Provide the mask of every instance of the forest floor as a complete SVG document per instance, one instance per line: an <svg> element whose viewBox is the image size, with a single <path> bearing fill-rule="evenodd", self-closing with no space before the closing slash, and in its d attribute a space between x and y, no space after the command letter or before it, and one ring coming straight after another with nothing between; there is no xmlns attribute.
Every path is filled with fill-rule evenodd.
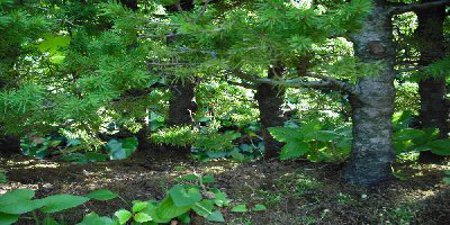
<svg viewBox="0 0 450 225"><path fill-rule="evenodd" d="M213 185L225 191L232 200L231 205L246 204L250 210L255 204L264 204L268 209L261 212L231 213L229 208L222 209L227 224L279 225L302 224L414 224L440 225L450 224L450 188L442 183L443 170L450 170L450 165L396 165L394 170L399 171L399 178L372 189L353 187L339 182L342 165L301 162L265 162L239 163L227 161L197 162L176 159L176 157L154 160L144 156L139 156L132 160L83 165L32 160L20 156L10 158L0 158L0 168L7 171L8 183L0 186L0 194L16 188L29 188L37 190L37 198L59 193L78 194L85 194L95 189L106 188L117 193L128 202L132 200L161 199L167 190L176 183L176 178L190 173L205 174L213 173L216 181ZM104 202L88 202L81 208L73 209L59 216L70 224L80 221L83 215L93 211L101 215L109 215L121 208L130 208L121 199ZM33 224L24 219L17 224ZM195 221L195 225L208 223Z"/></svg>

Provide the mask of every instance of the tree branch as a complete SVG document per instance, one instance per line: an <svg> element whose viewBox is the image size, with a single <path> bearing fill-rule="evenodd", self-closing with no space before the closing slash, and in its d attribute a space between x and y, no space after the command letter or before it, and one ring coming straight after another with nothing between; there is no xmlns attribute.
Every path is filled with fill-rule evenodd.
<svg viewBox="0 0 450 225"><path fill-rule="evenodd" d="M408 4L397 5L390 8L389 13L392 14L399 14L407 12L421 10L450 5L450 0L439 0L435 1L422 3Z"/></svg>
<svg viewBox="0 0 450 225"><path fill-rule="evenodd" d="M353 89L351 85L345 82L337 80L333 78L313 73L307 73L302 76L309 77L319 79L318 81L306 81L302 79L292 79L286 80L278 79L280 80L258 78L255 76L246 73L240 70L234 70L231 72L241 79L249 81L255 83L255 85L262 84L267 84L275 86L280 85L278 86L283 86L293 88L306 88L321 89L325 88L342 91L348 93L353 93Z"/></svg>

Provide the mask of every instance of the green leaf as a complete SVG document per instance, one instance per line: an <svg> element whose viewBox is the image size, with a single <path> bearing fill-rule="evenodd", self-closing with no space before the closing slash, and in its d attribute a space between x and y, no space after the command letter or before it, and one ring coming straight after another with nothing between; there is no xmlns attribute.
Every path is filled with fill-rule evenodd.
<svg viewBox="0 0 450 225"><path fill-rule="evenodd" d="M231 212L242 213L247 212L248 210L246 205L244 204L240 204L235 206L231 209Z"/></svg>
<svg viewBox="0 0 450 225"><path fill-rule="evenodd" d="M178 220L183 224L190 224L191 222L191 220L190 213L188 212L182 215L177 217Z"/></svg>
<svg viewBox="0 0 450 225"><path fill-rule="evenodd" d="M148 204L148 202L140 201L134 201L133 203L132 212L135 213L139 212L146 208Z"/></svg>
<svg viewBox="0 0 450 225"><path fill-rule="evenodd" d="M2 213L0 211L0 225L9 225L14 223L19 220L19 215L8 214Z"/></svg>
<svg viewBox="0 0 450 225"><path fill-rule="evenodd" d="M114 199L118 197L118 195L114 193L107 189L98 189L100 190L96 190L86 195L88 198L101 201L105 201Z"/></svg>
<svg viewBox="0 0 450 225"><path fill-rule="evenodd" d="M209 214L211 214L214 207L214 202L211 200L207 200L205 199L201 201L194 204L195 205L191 208L195 211L194 212L201 216L206 218Z"/></svg>
<svg viewBox="0 0 450 225"><path fill-rule="evenodd" d="M123 209L117 211L113 214L118 218L120 224L122 225L123 224L127 223L128 220L132 217L132 213L130 211Z"/></svg>
<svg viewBox="0 0 450 225"><path fill-rule="evenodd" d="M111 218L107 217L101 217L95 213L94 212L89 214L84 217L82 222L77 224L78 225L114 225L116 224Z"/></svg>
<svg viewBox="0 0 450 225"><path fill-rule="evenodd" d="M449 185L450 185L450 177L446 177L443 179L444 183L445 183Z"/></svg>
<svg viewBox="0 0 450 225"><path fill-rule="evenodd" d="M206 184L213 183L215 182L214 176L209 174L202 177L202 182Z"/></svg>
<svg viewBox="0 0 450 225"><path fill-rule="evenodd" d="M239 162L243 162L245 160L245 156L241 153L240 154L239 149L236 148L235 150L231 151L230 155L231 155L233 159Z"/></svg>
<svg viewBox="0 0 450 225"><path fill-rule="evenodd" d="M217 206L221 207L226 206L228 206L231 201L227 196L226 193L223 192L218 189L213 190L212 191L214 194L214 202Z"/></svg>
<svg viewBox="0 0 450 225"><path fill-rule="evenodd" d="M315 139L322 142L327 142L335 140L339 138L341 136L333 131L327 130L321 130L316 132L316 137Z"/></svg>
<svg viewBox="0 0 450 225"><path fill-rule="evenodd" d="M184 187L180 185L175 185L177 186L172 187L169 191L170 196L175 204L175 205L179 207L190 206L197 202L201 200L202 198L200 191L196 188L184 188Z"/></svg>
<svg viewBox="0 0 450 225"><path fill-rule="evenodd" d="M0 196L0 212L8 214L23 214L34 210L42 207L42 203L38 200L30 200L34 197L35 193L32 189L18 189L13 191L12 191Z"/></svg>
<svg viewBox="0 0 450 225"><path fill-rule="evenodd" d="M280 159L283 160L294 159L298 158L302 156L309 151L309 146L307 143L303 142L289 142L281 148Z"/></svg>
<svg viewBox="0 0 450 225"><path fill-rule="evenodd" d="M44 36L44 41L42 42L38 45L38 49L42 52L49 52L53 54L58 53L61 47L62 48L66 47L70 44L70 40L71 40L69 36L58 36L50 34Z"/></svg>
<svg viewBox="0 0 450 225"><path fill-rule="evenodd" d="M106 148L110 157L111 160L120 160L125 159L132 155L137 148L138 144L137 138L133 137L129 137L131 138L127 138L120 140L112 139L106 144Z"/></svg>
<svg viewBox="0 0 450 225"><path fill-rule="evenodd" d="M45 213L53 213L76 207L81 205L90 200L89 198L85 197L72 195L64 194L59 194L61 195L56 195L50 196L40 200L41 202L42 200L43 208L40 210Z"/></svg>
<svg viewBox="0 0 450 225"><path fill-rule="evenodd" d="M431 148L431 152L437 155L448 156L450 155L450 139L439 139L441 140L436 140L429 143L426 145Z"/></svg>
<svg viewBox="0 0 450 225"><path fill-rule="evenodd" d="M215 211L213 212L206 218L208 221L215 222L221 222L221 223L225 222L225 220L222 213L219 211Z"/></svg>
<svg viewBox="0 0 450 225"><path fill-rule="evenodd" d="M139 223L142 223L152 221L152 217L149 215L145 213L138 213L134 215L134 220Z"/></svg>
<svg viewBox="0 0 450 225"><path fill-rule="evenodd" d="M196 181L198 180L198 176L194 174L188 174L186 175L185 175L179 178L178 180L191 181Z"/></svg>
<svg viewBox="0 0 450 225"><path fill-rule="evenodd" d="M266 206L261 204L258 204L254 206L253 211L263 211L267 210Z"/></svg>
<svg viewBox="0 0 450 225"><path fill-rule="evenodd" d="M277 140L281 142L291 142L294 140L300 140L302 139L302 135L299 133L299 129L298 128L284 127L273 127L268 129L271 135Z"/></svg>
<svg viewBox="0 0 450 225"><path fill-rule="evenodd" d="M190 210L192 206L191 205L187 206L180 207L176 206L171 197L167 196L169 197L164 198L158 206L154 212L154 215L150 214L155 220L156 222L165 223L169 222L172 219L182 215ZM156 221L158 219L161 221Z"/></svg>

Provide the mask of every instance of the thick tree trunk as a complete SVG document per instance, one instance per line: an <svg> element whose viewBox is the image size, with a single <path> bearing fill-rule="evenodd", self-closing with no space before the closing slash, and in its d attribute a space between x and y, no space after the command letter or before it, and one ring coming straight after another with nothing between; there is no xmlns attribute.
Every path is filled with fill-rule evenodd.
<svg viewBox="0 0 450 225"><path fill-rule="evenodd" d="M21 152L20 143L20 139L16 137L12 136L5 136L0 138L0 155L7 156L17 155L23 153Z"/></svg>
<svg viewBox="0 0 450 225"><path fill-rule="evenodd" d="M352 153L343 177L346 182L358 185L367 186L375 185L391 178L391 170L390 166L395 157L392 142L392 124L391 120L394 109L395 88L393 84L394 78L393 63L392 65L394 55L392 42L391 21L386 9L384 5L384 1L378 0L374 0L375 6L363 25L362 29L352 37L354 43L355 55L360 58L363 62L368 63L383 62L383 64L379 69L378 74L367 74L367 77L361 78L354 88L354 92L351 96L353 131Z"/></svg>
<svg viewBox="0 0 450 225"><path fill-rule="evenodd" d="M445 47L443 31L443 26L446 15L445 10L445 6L441 7L438 7L420 10L415 11L418 17L418 27L415 34L416 35L416 39L419 43L419 50L421 54L420 58L419 65L423 66L427 66L441 59L445 56ZM419 82L419 92L421 99L421 105L420 114L421 124L423 128L438 128L440 133L440 138L447 138L449 130L448 117L448 106L446 102L445 96L447 92L445 79L441 78L428 78ZM420 153L419 161L425 163L437 162L441 161L444 157L432 154L430 151ZM429 2L432 0L424 0L424 2Z"/></svg>
<svg viewBox="0 0 450 225"><path fill-rule="evenodd" d="M169 126L176 126L191 125L193 122L192 115L196 110L196 105L194 100L195 92L194 90L196 85L193 82L187 81L183 83L178 83L171 86L172 96L170 101L169 116L167 122ZM184 154L189 154L191 151L191 146L185 147L178 150Z"/></svg>
<svg viewBox="0 0 450 225"><path fill-rule="evenodd" d="M265 153L264 158L268 159L278 157L283 144L275 140L269 132L267 128L274 127L283 126L284 122L283 114L281 108L284 101L284 90L273 86L268 84L262 84L257 87L255 98L258 102L260 114L260 119L262 126L262 134L265 144ZM269 69L268 78L273 78L278 75L279 77L283 72L283 68L279 66L274 67Z"/></svg>
<svg viewBox="0 0 450 225"><path fill-rule="evenodd" d="M172 97L170 101L170 107L169 112L168 125L173 126L189 125L192 124L192 115L196 110L196 106L193 100L195 95L194 88L195 90L195 83L186 81L188 82L182 83L178 83L171 86L172 93Z"/></svg>

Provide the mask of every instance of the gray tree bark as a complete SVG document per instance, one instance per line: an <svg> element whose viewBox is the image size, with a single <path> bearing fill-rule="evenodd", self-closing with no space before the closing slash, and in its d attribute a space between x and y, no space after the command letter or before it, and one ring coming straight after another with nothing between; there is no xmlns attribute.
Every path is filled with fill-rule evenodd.
<svg viewBox="0 0 450 225"><path fill-rule="evenodd" d="M271 127L276 127L283 126L284 122L283 113L281 109L282 105L284 101L284 89L268 84L261 84L257 86L255 98L258 102L258 105L260 113L260 121L262 125L262 134L265 144L265 151L264 158L269 159L278 157L280 153L280 150L283 145L283 143L276 141L267 129ZM273 68L269 68L268 77L270 79L276 76L281 76L283 72L283 66L274 66Z"/></svg>
<svg viewBox="0 0 450 225"><path fill-rule="evenodd" d="M418 27L415 33L421 55L419 61L419 65L423 66L427 66L441 59L445 56L445 44L443 32L443 26L446 15L445 10L445 6L431 8L415 10L418 18ZM430 77L419 82L419 92L421 99L421 107L420 112L421 126L424 128L438 128L440 133L440 138L447 138L449 130L448 115L449 111L447 101L445 97L447 90L445 79L441 78L436 78ZM444 157L432 154L431 152L427 151L420 154L419 161L426 163L433 162L437 162L443 159ZM432 0L425 0L422 2L432 2Z"/></svg>
<svg viewBox="0 0 450 225"><path fill-rule="evenodd" d="M382 66L379 70L377 74L369 74L365 77L360 79L354 88L354 92L351 96L353 135L352 151L350 159L345 169L343 179L347 182L357 185L368 186L375 185L391 178L391 165L395 157L392 142L392 124L391 120L394 108L395 89L393 83L394 79L393 60L394 54L392 40L391 18L383 0L374 0L374 7L360 31L352 36L352 40L354 44L355 55L362 61L366 63L382 62Z"/></svg>

